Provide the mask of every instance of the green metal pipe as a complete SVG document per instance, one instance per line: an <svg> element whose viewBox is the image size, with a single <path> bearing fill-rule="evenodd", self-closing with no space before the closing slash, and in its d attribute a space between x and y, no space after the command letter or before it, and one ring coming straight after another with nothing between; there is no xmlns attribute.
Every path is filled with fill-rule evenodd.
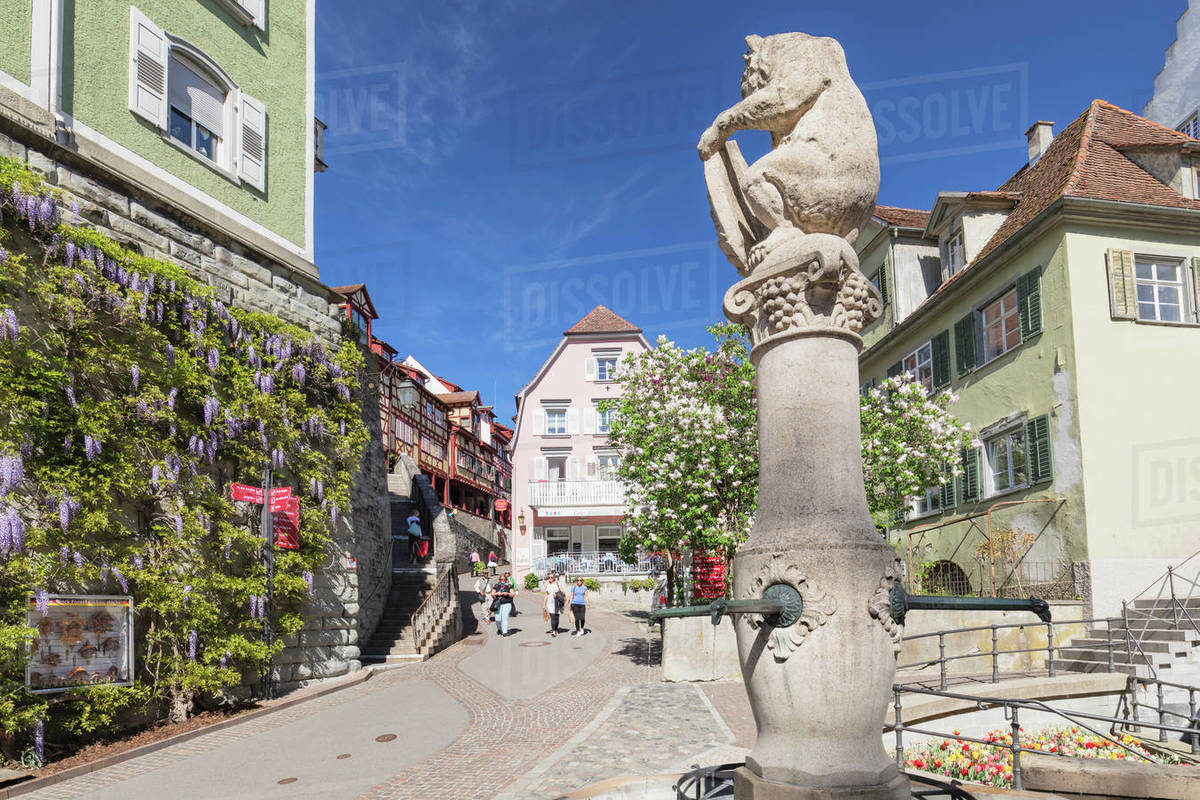
<svg viewBox="0 0 1200 800"><path fill-rule="evenodd" d="M798 591L788 584L774 584L766 589L762 598L737 600L717 599L706 605L701 605L651 610L650 615L651 620L697 616L710 616L713 625L719 624L722 616L726 614L760 613L768 623L775 627L786 627L795 623L799 618L803 609L803 601Z"/></svg>

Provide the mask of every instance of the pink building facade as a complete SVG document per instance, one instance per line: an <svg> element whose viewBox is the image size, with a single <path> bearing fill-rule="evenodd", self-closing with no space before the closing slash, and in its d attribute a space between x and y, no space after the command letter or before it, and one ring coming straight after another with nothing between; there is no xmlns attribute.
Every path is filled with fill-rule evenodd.
<svg viewBox="0 0 1200 800"><path fill-rule="evenodd" d="M530 572L540 560L562 553L590 560L615 558L625 509L625 490L615 474L619 457L608 441L608 415L598 409L599 402L619 395L619 386L613 380L613 371L624 354L650 349L640 329L601 305L570 329L538 372L516 397L517 411L512 461L513 469L512 494L514 507L510 552L515 574Z"/></svg>

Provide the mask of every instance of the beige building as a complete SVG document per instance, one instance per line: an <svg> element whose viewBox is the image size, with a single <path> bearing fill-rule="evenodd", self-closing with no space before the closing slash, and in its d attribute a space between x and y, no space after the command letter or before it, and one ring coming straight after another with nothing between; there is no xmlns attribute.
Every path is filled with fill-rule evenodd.
<svg viewBox="0 0 1200 800"><path fill-rule="evenodd" d="M1038 122L1028 131L1029 161L997 190L939 193L930 211L881 207L858 242L863 271L879 286L886 300L884 316L864 331L866 346L860 360L864 389L890 374L909 371L932 392L948 388L960 396L953 412L976 430L981 446L964 453L963 476L916 499L889 532L927 588L1023 595L1032 592L1091 600L1095 614L1111 614L1173 564L1200 549L1200 236L1200 209L1196 179L1200 142L1097 99L1054 137L1052 123Z"/></svg>

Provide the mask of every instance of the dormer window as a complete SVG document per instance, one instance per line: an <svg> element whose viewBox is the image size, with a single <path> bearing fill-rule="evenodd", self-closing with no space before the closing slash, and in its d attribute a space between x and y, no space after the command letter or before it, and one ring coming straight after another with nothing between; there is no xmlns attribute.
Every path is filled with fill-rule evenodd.
<svg viewBox="0 0 1200 800"><path fill-rule="evenodd" d="M1186 135L1194 139L1200 139L1200 115L1193 113L1181 124L1175 130Z"/></svg>
<svg viewBox="0 0 1200 800"><path fill-rule="evenodd" d="M965 266L965 250L963 234L961 229L949 237L942 248L942 259L946 269L946 279L954 275Z"/></svg>

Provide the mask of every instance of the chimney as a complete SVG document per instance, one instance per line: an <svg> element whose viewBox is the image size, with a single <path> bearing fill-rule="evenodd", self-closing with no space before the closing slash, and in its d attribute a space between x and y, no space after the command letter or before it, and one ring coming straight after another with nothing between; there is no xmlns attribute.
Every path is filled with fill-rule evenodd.
<svg viewBox="0 0 1200 800"><path fill-rule="evenodd" d="M1053 138L1053 122L1038 120L1026 132L1029 165L1035 163L1049 146Z"/></svg>

